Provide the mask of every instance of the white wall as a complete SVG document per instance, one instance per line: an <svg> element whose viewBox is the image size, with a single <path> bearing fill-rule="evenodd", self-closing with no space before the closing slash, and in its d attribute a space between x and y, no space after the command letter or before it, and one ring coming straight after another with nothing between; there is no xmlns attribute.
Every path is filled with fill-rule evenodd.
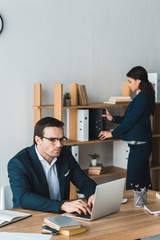
<svg viewBox="0 0 160 240"><path fill-rule="evenodd" d="M0 0L0 13L4 20L4 29L0 37L0 81L1 85L0 94L0 147L1 151L0 164L0 186L8 181L6 167L9 159L21 149L32 144L33 120L33 83L42 83L43 89L43 104L53 104L53 85L56 83L64 83L64 91L68 91L68 84L72 82L86 84L90 102L101 101L108 98L111 95L121 95L121 83L126 79L125 74L132 67L136 65L143 65L150 72L160 72L160 13L159 15L160 4L159 0L66 0ZM105 150L110 158L106 161L110 162L112 157L111 150L111 146L102 144L104 146L96 146L103 150L102 156L105 156ZM91 152L94 144L83 148Z"/></svg>

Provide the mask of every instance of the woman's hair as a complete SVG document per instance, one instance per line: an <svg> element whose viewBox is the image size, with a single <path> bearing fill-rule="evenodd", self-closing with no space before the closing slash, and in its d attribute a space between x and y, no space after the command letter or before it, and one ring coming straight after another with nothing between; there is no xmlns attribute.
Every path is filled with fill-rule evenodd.
<svg viewBox="0 0 160 240"><path fill-rule="evenodd" d="M49 127L56 127L60 128L64 126L64 123L61 121L60 121L57 119L50 117L45 117L41 119L36 123L34 130L34 136L33 141L34 139L34 144L36 144L35 137L36 136L40 136L38 137L43 138L43 132L44 128Z"/></svg>
<svg viewBox="0 0 160 240"><path fill-rule="evenodd" d="M149 82L148 78L148 74L145 68L144 68L140 66L137 66L133 68L126 74L126 76L134 79L135 80L140 79L138 80L142 80L141 81L139 85L139 89L142 90L146 91L149 95L151 100L151 112L152 116L154 114L155 106L155 92L153 86L151 82Z"/></svg>

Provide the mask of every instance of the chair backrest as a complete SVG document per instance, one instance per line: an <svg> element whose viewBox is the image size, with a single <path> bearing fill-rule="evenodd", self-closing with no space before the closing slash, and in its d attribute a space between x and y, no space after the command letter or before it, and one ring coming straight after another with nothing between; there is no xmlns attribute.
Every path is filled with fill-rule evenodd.
<svg viewBox="0 0 160 240"><path fill-rule="evenodd" d="M13 208L12 196L12 192L10 186L8 185L3 186L1 187L0 198L0 207L1 211L3 209L8 209Z"/></svg>

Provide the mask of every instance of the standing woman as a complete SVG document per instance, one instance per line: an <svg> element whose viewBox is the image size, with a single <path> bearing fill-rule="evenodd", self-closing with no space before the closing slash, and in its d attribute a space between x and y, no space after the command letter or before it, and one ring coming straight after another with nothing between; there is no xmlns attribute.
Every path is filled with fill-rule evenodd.
<svg viewBox="0 0 160 240"><path fill-rule="evenodd" d="M128 81L128 86L133 93L137 91L137 95L133 99L129 105L123 117L119 116L112 116L106 108L106 115L101 115L114 123L119 123L121 124L112 131L101 131L99 135L99 139L103 140L107 138L117 138L121 136L123 141L127 141L130 149L128 160L127 171L127 176L126 189L128 190L133 188L133 186L138 184L140 188L147 187L151 184L149 164L149 157L152 151L152 135L150 119L150 114L154 115L155 101L155 93L152 85L149 81L147 72L142 66L138 66L133 68L127 73Z"/></svg>

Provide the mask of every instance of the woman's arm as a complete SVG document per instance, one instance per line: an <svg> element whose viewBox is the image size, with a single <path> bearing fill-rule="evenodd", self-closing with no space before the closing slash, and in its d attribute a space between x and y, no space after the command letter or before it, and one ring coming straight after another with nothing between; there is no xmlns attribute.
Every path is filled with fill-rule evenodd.
<svg viewBox="0 0 160 240"><path fill-rule="evenodd" d="M132 102L131 108L127 113L122 123L112 131L112 136L115 138L117 138L122 135L129 130L134 127L134 126L140 119L143 115L145 111L147 111L149 104L146 94L140 92Z"/></svg>
<svg viewBox="0 0 160 240"><path fill-rule="evenodd" d="M106 114L103 114L102 117L106 117L108 120L109 121L113 122L114 123L121 123L122 122L124 117L118 116L112 116L109 112L107 108L106 109Z"/></svg>

